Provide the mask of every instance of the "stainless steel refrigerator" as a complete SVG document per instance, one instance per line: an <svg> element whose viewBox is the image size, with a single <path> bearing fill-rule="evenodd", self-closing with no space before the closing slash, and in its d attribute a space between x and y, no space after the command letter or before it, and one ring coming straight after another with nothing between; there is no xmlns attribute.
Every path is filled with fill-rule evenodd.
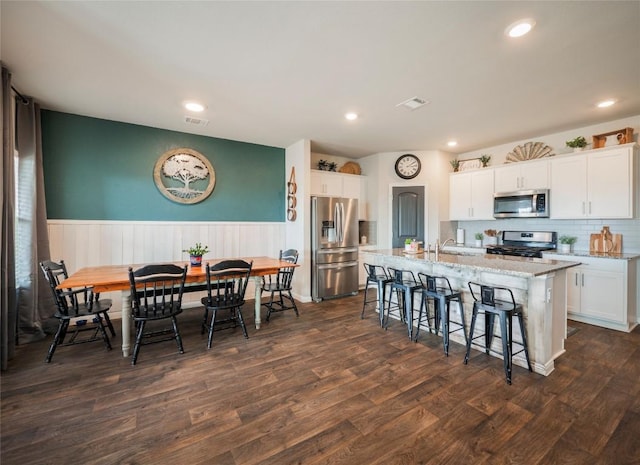
<svg viewBox="0 0 640 465"><path fill-rule="evenodd" d="M323 299L347 295L355 295L358 291L358 199L353 199L330 197L311 197L311 215L312 281L312 299L317 302Z"/></svg>

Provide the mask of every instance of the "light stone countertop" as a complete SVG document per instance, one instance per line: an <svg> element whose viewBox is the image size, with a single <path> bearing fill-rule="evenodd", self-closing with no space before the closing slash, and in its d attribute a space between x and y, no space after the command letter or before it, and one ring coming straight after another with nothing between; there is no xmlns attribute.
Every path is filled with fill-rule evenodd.
<svg viewBox="0 0 640 465"><path fill-rule="evenodd" d="M454 254L443 252L439 254L439 261L435 261L434 253L431 253L431 260L427 260L425 253L408 254L403 249L372 250L362 251L374 255L401 257L411 260L437 263L457 268L465 268L469 267L490 272L498 272L512 275L529 277L547 274L560 270L580 265L578 261L574 262L563 260L518 257L486 254Z"/></svg>
<svg viewBox="0 0 640 465"><path fill-rule="evenodd" d="M557 255L577 257L575 258L578 259L581 257L598 258L618 259L623 260L633 260L639 258L640 254L634 253L600 253L596 252L592 253L588 251L575 251L568 253L563 253L556 251L545 251L544 254L547 255Z"/></svg>

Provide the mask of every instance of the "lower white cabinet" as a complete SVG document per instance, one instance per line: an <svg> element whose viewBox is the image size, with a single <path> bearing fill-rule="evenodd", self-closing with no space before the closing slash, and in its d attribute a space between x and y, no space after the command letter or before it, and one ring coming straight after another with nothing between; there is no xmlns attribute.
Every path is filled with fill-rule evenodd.
<svg viewBox="0 0 640 465"><path fill-rule="evenodd" d="M569 319L627 332L631 331L637 322L637 260L614 259L594 257L586 257L571 255L562 256L553 254L544 257L570 261L579 261L582 265L567 269L567 315Z"/></svg>

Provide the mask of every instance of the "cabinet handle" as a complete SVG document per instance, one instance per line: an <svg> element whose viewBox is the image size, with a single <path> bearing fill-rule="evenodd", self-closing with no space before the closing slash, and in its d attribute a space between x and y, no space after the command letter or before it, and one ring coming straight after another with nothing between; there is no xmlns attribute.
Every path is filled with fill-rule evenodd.
<svg viewBox="0 0 640 465"><path fill-rule="evenodd" d="M578 275L576 272L575 277L575 285L577 288L578 284Z"/></svg>
<svg viewBox="0 0 640 465"><path fill-rule="evenodd" d="M589 207L588 211L590 215L591 213L591 201L588 202Z"/></svg>
<svg viewBox="0 0 640 465"><path fill-rule="evenodd" d="M581 274L582 286L583 288L584 286L584 274Z"/></svg>

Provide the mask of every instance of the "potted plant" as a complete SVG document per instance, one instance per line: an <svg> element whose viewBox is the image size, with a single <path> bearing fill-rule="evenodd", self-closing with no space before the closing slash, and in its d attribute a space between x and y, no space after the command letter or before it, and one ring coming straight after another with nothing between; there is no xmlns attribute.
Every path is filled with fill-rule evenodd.
<svg viewBox="0 0 640 465"><path fill-rule="evenodd" d="M583 150L587 145L587 142L585 138L581 136L580 136L568 141L566 141L566 145L574 149L574 151L579 151Z"/></svg>
<svg viewBox="0 0 640 465"><path fill-rule="evenodd" d="M452 160L451 159L450 163L453 168L454 172L457 172L459 168L460 162L460 160L456 159Z"/></svg>
<svg viewBox="0 0 640 465"><path fill-rule="evenodd" d="M480 162L481 162L483 168L488 166L488 164L491 158L491 156L487 154L483 154L480 158Z"/></svg>
<svg viewBox="0 0 640 465"><path fill-rule="evenodd" d="M576 237L564 235L557 240L559 241L558 250L561 253L571 253L572 245L577 241L577 237Z"/></svg>
<svg viewBox="0 0 640 465"><path fill-rule="evenodd" d="M477 232L479 233L475 233L475 246L478 247L482 247L483 233Z"/></svg>
<svg viewBox="0 0 640 465"><path fill-rule="evenodd" d="M189 253L190 257L190 264L193 266L201 266L202 262L202 256L208 252L208 246L202 246L202 244L198 242L193 246L187 249L184 249L183 252Z"/></svg>

